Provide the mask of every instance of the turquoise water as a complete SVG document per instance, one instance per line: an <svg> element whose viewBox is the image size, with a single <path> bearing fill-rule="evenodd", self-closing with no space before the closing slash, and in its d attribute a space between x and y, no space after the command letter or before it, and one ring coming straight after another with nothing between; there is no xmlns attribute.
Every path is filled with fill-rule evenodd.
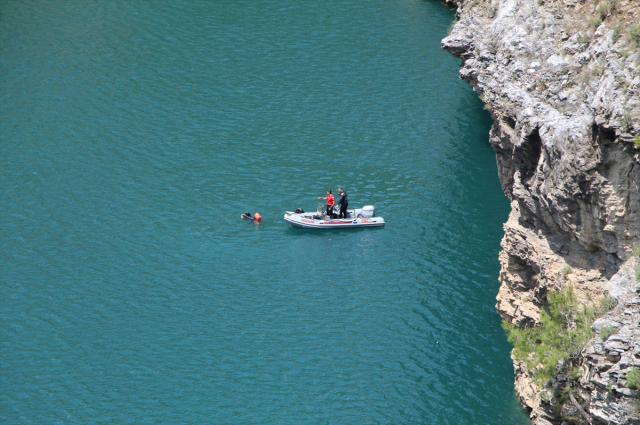
<svg viewBox="0 0 640 425"><path fill-rule="evenodd" d="M357 2L155 1L31 2L3 0L0 15L0 95L1 256L0 421L4 424L170 423L269 424L528 424L515 396L509 349L493 306L498 288L498 250L509 204L500 190L493 153L487 141L490 118L467 83L457 79L458 62L438 47L454 15L438 1L400 0ZM353 207L374 203L387 228L323 233L293 229L282 220L285 209L315 209L318 195L344 184ZM263 224L244 223L239 216L246 210L263 214Z"/></svg>

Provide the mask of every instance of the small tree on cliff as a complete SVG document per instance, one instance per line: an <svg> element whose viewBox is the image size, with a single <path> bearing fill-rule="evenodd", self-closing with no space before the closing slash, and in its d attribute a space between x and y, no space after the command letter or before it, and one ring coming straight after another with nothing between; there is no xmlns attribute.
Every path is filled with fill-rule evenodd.
<svg viewBox="0 0 640 425"><path fill-rule="evenodd" d="M558 365L563 361L577 359L586 342L592 335L590 327L595 317L595 309L580 304L575 295L572 286L568 286L564 291L549 291L548 296L548 306L546 310L542 310L540 316L540 325L531 328L519 329L507 321L503 321L503 327L507 331L509 340L514 346L513 354L516 360L523 361L527 364L528 369L534 371L534 376L537 383L542 385L558 373Z"/></svg>

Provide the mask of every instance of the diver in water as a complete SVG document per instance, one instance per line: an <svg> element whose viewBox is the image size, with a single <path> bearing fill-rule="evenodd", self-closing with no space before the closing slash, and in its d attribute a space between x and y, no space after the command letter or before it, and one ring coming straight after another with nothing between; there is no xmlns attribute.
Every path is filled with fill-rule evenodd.
<svg viewBox="0 0 640 425"><path fill-rule="evenodd" d="M253 223L258 223L260 222L262 218L260 214L257 211L252 218L250 212L247 212L241 215L241 218L247 220L251 220L255 222Z"/></svg>

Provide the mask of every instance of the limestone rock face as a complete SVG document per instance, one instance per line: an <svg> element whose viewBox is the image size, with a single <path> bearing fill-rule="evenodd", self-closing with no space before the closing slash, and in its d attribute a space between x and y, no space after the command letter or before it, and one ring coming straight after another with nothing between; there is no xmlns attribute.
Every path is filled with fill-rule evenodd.
<svg viewBox="0 0 640 425"><path fill-rule="evenodd" d="M583 374L580 380L581 387L590 393L590 412L593 417L593 422L599 424L629 424L640 423L640 391L626 388L626 375L634 365L640 365L640 282L635 279L634 270L640 267L640 259L632 257L611 280L605 289L618 301L618 306L605 316L596 320L591 327L597 335L582 352L583 360L582 369Z"/></svg>
<svg viewBox="0 0 640 425"><path fill-rule="evenodd" d="M489 139L496 153L500 181L512 207L502 242L500 282L497 308L502 317L521 326L534 326L539 320L539 311L545 306L547 290L572 285L582 302L597 301L607 292L619 299L619 306L595 324L596 337L585 350L583 368L588 374L580 381L591 423L614 424L640 423L640 414L632 412L636 393L624 387L624 377L631 367L640 365L638 338L640 304L632 268L640 267L631 256L632 247L640 244L640 145L640 91L640 39L631 29L640 24L640 0L457 0L457 22L449 36L442 41L443 48L462 60L460 76L469 82L490 110L494 120ZM514 362L517 391L523 404L539 423L561 423L560 416L546 408L525 367ZM597 335L602 322L618 328L621 336L613 335L603 344ZM615 295L626 281L627 295Z"/></svg>

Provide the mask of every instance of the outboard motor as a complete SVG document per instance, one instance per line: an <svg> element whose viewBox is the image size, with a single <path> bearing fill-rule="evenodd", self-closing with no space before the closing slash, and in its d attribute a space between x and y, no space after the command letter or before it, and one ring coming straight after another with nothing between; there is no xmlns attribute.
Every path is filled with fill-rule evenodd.
<svg viewBox="0 0 640 425"><path fill-rule="evenodd" d="M375 217L375 207L372 205L368 205L370 206L364 206L362 209L362 213L361 213L364 217L369 218Z"/></svg>
<svg viewBox="0 0 640 425"><path fill-rule="evenodd" d="M364 208L354 210L354 213L356 217L369 218L375 217L375 207L371 205L367 206L362 207Z"/></svg>

